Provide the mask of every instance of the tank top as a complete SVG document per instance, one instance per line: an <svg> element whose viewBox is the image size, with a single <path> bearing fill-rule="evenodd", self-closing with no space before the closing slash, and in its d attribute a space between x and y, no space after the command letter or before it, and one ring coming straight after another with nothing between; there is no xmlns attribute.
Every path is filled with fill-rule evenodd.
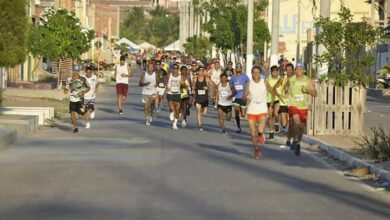
<svg viewBox="0 0 390 220"><path fill-rule="evenodd" d="M247 113L256 115L266 113L268 112L267 103L266 104L267 96L267 90L265 84L264 79L262 79L257 83L253 80L251 79L249 86L249 97L248 97L250 101L247 109Z"/></svg>
<svg viewBox="0 0 390 220"><path fill-rule="evenodd" d="M217 85L221 84L220 83L220 76L222 72L221 70L212 70L211 73L211 80Z"/></svg>
<svg viewBox="0 0 390 220"><path fill-rule="evenodd" d="M276 85L280 78L281 77L277 77L276 79L271 76L269 76L268 79L269 84L271 87L272 88ZM268 92L267 95L267 103L270 103L272 100L272 94ZM274 101L278 101L279 99L280 98L275 95L275 97ZM279 90L278 92L280 93Z"/></svg>
<svg viewBox="0 0 390 220"><path fill-rule="evenodd" d="M206 79L205 79L201 82L200 83L198 79L196 79L195 91L196 95L195 97L195 101L201 103L208 101L208 90L204 90L204 87L207 86Z"/></svg>
<svg viewBox="0 0 390 220"><path fill-rule="evenodd" d="M182 86L181 87L180 91L181 97L182 99L187 98L188 98L191 92L191 88L189 80L189 78L188 78L184 80L185 86L180 85Z"/></svg>
<svg viewBox="0 0 390 220"><path fill-rule="evenodd" d="M290 78L289 97L289 105L295 107L299 109L308 109L309 101L309 95L302 92L302 87L308 87L309 78L305 75L302 79L297 79L295 75Z"/></svg>
<svg viewBox="0 0 390 220"><path fill-rule="evenodd" d="M170 94L180 94L180 87L181 75L176 76L176 77L171 74L170 75L168 80L168 84L167 84L170 89L171 90L167 93Z"/></svg>
<svg viewBox="0 0 390 220"><path fill-rule="evenodd" d="M288 77L286 74L283 78L283 83L282 81L281 87L280 85L277 89L277 92L282 95L283 100L280 100L280 106L288 106L289 102L288 96L287 96L285 91L284 88L288 81Z"/></svg>
<svg viewBox="0 0 390 220"><path fill-rule="evenodd" d="M232 92L229 83L224 87L223 87L221 83L218 87L218 105L225 106L231 106L232 104L232 100L227 98L232 95Z"/></svg>
<svg viewBox="0 0 390 220"><path fill-rule="evenodd" d="M154 71L150 76L146 71L144 79L144 83L150 82L151 83L147 86L144 86L142 89L142 94L145 95L152 95L156 93L156 74Z"/></svg>
<svg viewBox="0 0 390 220"><path fill-rule="evenodd" d="M123 66L119 64L119 65L116 66L116 83L119 84L119 83L122 84L128 84L129 82L129 81L128 77L123 77L120 75L125 74L127 75L128 73L128 66L126 62Z"/></svg>

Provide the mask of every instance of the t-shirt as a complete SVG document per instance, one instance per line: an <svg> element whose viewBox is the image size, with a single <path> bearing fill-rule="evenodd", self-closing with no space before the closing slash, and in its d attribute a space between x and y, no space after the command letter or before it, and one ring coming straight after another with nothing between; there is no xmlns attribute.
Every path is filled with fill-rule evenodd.
<svg viewBox="0 0 390 220"><path fill-rule="evenodd" d="M84 99L89 100L95 99L95 93L96 95L95 91L96 92L95 90L98 83L98 80L96 75L93 75L89 78L85 76L84 76L90 89L87 93L84 94Z"/></svg>
<svg viewBox="0 0 390 220"><path fill-rule="evenodd" d="M70 102L79 102L83 100L83 95L81 95L81 92L86 89L90 87L89 86L87 83L87 82L86 78L82 77L81 77L74 79L73 77L69 77L66 83L66 88L69 90L70 94Z"/></svg>
<svg viewBox="0 0 390 220"><path fill-rule="evenodd" d="M126 62L124 65L120 65L120 64L116 66L116 72L117 70L116 79L116 83L119 84L119 83L122 84L128 84L129 82L129 78L127 77L122 77L122 74L126 74L127 76L128 72L128 65Z"/></svg>
<svg viewBox="0 0 390 220"><path fill-rule="evenodd" d="M247 83L251 82L250 81L249 77L245 74L241 74L240 76L234 75L230 80L230 84L233 85L237 92L235 98L239 99L243 99L242 98L244 94Z"/></svg>

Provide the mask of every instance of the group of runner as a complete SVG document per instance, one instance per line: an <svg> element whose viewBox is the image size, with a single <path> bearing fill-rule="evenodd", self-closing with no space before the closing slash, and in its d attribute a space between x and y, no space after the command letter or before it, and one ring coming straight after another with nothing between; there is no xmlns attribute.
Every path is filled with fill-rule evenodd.
<svg viewBox="0 0 390 220"><path fill-rule="evenodd" d="M251 70L251 79L243 71L242 65L238 64L233 69L232 62L228 62L228 68L222 70L219 60L215 60L208 71L198 62L194 61L189 65L182 65L178 63L174 63L168 72L164 67L162 61L157 60L147 63L146 70L140 77L139 85L142 89L142 102L144 106L144 112L145 124L148 126L152 125L154 115L161 113L164 97L166 97L169 109L169 118L172 122L172 129L177 130L179 120L184 129L187 125L187 118L190 114L190 108L194 105L196 111L198 130L203 132L203 118L208 112L209 100L213 101L212 105L218 112L218 120L223 134L227 135L225 121L230 121L233 115L233 110L238 133L242 133L241 122L244 118L248 119L249 127L255 158L261 158L260 146L265 144L265 129L268 121L269 127L269 139L274 139L274 133L278 133L281 129L287 132L286 145L295 151L296 156L300 155L300 142L302 138L306 122L309 102L309 96L317 96L313 81L305 75L305 66L298 63L295 68L290 62L285 68L285 74L281 75L277 65L270 68L271 74L265 79L261 66L254 66ZM64 92L70 91L70 111L75 134L78 130L76 120L77 114L83 114L86 121L86 128L90 128L89 118L94 118L94 95L98 86L97 80L92 81L88 68L85 77L79 76L78 70L74 70L73 76L67 82ZM129 78L133 75L129 66L125 61L125 57L120 57L120 64L115 67L115 72L118 113L123 114L123 103L127 98Z"/></svg>

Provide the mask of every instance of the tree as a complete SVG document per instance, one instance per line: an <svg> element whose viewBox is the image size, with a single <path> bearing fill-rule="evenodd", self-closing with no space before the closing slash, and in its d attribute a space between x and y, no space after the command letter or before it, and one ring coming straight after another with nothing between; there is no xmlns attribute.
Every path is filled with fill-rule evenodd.
<svg viewBox="0 0 390 220"><path fill-rule="evenodd" d="M79 19L76 17L74 12L70 12L65 9L61 9L56 11L53 10L44 15L45 21L42 26L32 26L29 34L28 45L29 50L34 57L43 57L48 58L51 60L57 60L67 58L79 58L81 54L88 51L91 46L90 43L94 36L95 35L93 30L88 30L82 27Z"/></svg>
<svg viewBox="0 0 390 220"><path fill-rule="evenodd" d="M383 29L374 27L365 20L358 22L353 22L353 16L349 8L341 7L340 11L338 14L339 18L331 20L330 18L322 17L317 18L314 26L321 29L321 33L315 36L315 43L318 45L322 45L327 49L323 54L315 56L315 62L321 64L325 63L329 66L328 74L322 76L322 80L332 80L338 86L344 86L349 80L358 85L368 86L371 77L366 73L367 69L375 63L375 55L367 49L373 48L378 41L383 37Z"/></svg>
<svg viewBox="0 0 390 220"><path fill-rule="evenodd" d="M199 59L205 59L207 54L209 53L211 48L211 44L209 39L205 37L198 37L196 34L195 36L188 38L186 43L183 45L187 54L190 54L194 56Z"/></svg>
<svg viewBox="0 0 390 220"><path fill-rule="evenodd" d="M26 58L27 54L26 47L26 43L28 24L28 20L26 12L26 0L15 0L11 1L7 0L0 0L0 63L0 67L11 67L24 62Z"/></svg>

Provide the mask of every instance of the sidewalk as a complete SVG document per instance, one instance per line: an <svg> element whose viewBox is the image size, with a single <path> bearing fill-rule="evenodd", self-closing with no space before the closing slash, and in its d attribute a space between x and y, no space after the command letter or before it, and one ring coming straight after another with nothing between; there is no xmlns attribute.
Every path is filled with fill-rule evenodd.
<svg viewBox="0 0 390 220"><path fill-rule="evenodd" d="M3 95L5 97L16 97L35 98L45 98L58 100L62 100L66 98L67 97L63 92L63 90L53 89L55 90L40 90L26 89L8 88L4 90Z"/></svg>

